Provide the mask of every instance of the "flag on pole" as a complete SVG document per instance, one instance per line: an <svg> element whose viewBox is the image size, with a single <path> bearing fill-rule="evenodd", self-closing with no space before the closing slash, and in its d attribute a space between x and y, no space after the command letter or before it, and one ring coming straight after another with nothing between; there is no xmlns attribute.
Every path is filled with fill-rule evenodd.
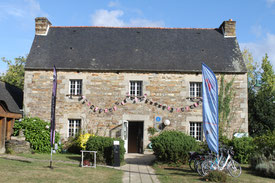
<svg viewBox="0 0 275 183"><path fill-rule="evenodd" d="M218 154L219 150L219 134L218 120L219 122L218 115L218 86L216 77L212 70L206 65L202 62L202 80L203 88L202 86L203 100L203 129L206 139L208 146L210 150Z"/></svg>
<svg viewBox="0 0 275 183"><path fill-rule="evenodd" d="M57 80L57 75L55 66L54 65L53 74L53 87L52 92L51 109L51 131L50 138L51 146L52 148L55 142L55 112L56 100L56 96Z"/></svg>

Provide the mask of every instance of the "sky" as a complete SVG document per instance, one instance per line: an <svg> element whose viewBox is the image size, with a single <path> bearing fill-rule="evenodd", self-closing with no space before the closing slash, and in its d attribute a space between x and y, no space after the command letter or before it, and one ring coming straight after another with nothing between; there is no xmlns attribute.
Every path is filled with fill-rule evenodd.
<svg viewBox="0 0 275 183"><path fill-rule="evenodd" d="M25 56L29 53L34 37L35 24L34 19L37 17L47 17L53 26L103 26L136 27L158 27L181 28L218 28L223 21L233 19L236 23L236 29L237 39L242 50L247 48L252 54L255 61L261 61L266 52L275 70L275 0L191 0L121 0L54 0L0 0L0 58L4 57L10 60L20 56ZM6 72L8 66L0 60L0 73Z"/></svg>

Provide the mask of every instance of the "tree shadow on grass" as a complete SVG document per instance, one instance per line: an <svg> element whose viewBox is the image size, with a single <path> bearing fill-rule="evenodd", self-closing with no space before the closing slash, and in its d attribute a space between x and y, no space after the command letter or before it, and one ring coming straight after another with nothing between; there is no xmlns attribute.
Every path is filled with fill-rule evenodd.
<svg viewBox="0 0 275 183"><path fill-rule="evenodd" d="M66 158L77 161L81 161L81 155L78 156L80 157L76 156L68 156L70 155L66 156Z"/></svg>
<svg viewBox="0 0 275 183"><path fill-rule="evenodd" d="M14 161L26 163L33 163L31 161L18 159L2 158L3 159Z"/></svg>
<svg viewBox="0 0 275 183"><path fill-rule="evenodd" d="M254 175L258 172L255 172L252 168L245 166L241 166L242 170L243 172L244 170L247 174Z"/></svg>
<svg viewBox="0 0 275 183"><path fill-rule="evenodd" d="M169 173L175 175L188 176L197 177L199 176L198 173L188 169L180 168L178 168L168 167L163 169L173 171L178 171L178 173L176 172Z"/></svg>

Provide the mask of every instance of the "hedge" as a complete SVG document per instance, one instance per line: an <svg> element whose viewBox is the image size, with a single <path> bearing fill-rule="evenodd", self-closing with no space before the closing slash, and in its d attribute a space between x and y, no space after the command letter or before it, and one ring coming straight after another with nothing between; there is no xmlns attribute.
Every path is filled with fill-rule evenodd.
<svg viewBox="0 0 275 183"><path fill-rule="evenodd" d="M86 150L93 151L97 151L97 162L105 163L111 165L113 165L114 158L113 153L114 155L113 148L113 142L114 140L118 140L120 143L120 161L122 162L124 159L125 150L124 146L124 142L123 140L119 138L115 138L98 136L91 136L88 140L86 144Z"/></svg>
<svg viewBox="0 0 275 183"><path fill-rule="evenodd" d="M179 131L164 131L159 135L152 138L151 137L152 147L157 160L162 162L169 163L185 163L187 160L189 151L197 151L199 148L199 144L194 138Z"/></svg>

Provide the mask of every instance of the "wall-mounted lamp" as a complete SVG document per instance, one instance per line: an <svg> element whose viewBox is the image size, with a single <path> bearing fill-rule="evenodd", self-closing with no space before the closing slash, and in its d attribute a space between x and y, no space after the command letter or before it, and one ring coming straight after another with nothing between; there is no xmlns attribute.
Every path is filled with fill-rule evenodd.
<svg viewBox="0 0 275 183"><path fill-rule="evenodd" d="M170 124L170 120L166 119L164 122L165 127L166 126L169 126Z"/></svg>

